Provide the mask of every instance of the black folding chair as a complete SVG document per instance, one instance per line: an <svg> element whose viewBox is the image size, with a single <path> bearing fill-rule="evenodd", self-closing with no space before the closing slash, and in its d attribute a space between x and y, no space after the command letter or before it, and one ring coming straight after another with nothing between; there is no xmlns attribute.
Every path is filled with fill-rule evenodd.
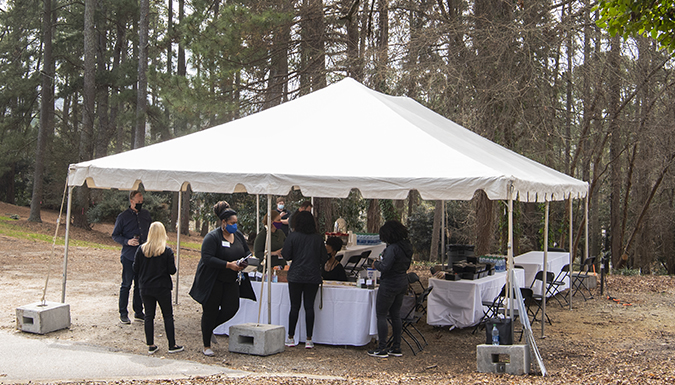
<svg viewBox="0 0 675 385"><path fill-rule="evenodd" d="M584 289L588 292L590 299L594 298L592 293L584 281L591 276L591 271L595 261L595 257L588 257L580 266L580 272L572 272L571 277L572 282L571 287L572 295L574 295L579 291L586 302L587 299L582 289Z"/></svg>
<svg viewBox="0 0 675 385"><path fill-rule="evenodd" d="M423 289L422 293L417 293L413 290L409 290L404 299L401 309L402 333L401 337L402 341L406 343L414 354L423 350L428 344L428 343L422 332L415 326L426 313L426 299L434 287L423 288L419 279L416 273L408 273L409 284L418 282ZM393 336L391 336L387 342L387 346L391 347L393 343ZM391 320L389 316L388 320L391 325ZM415 345L417 349L412 346Z"/></svg>
<svg viewBox="0 0 675 385"><path fill-rule="evenodd" d="M501 290L499 294L491 301L482 301L483 308L483 315L476 326L472 332L473 334L484 326L485 320L492 318L497 318L500 309L503 305L506 298L506 285L504 285Z"/></svg>
<svg viewBox="0 0 675 385"><path fill-rule="evenodd" d="M355 277L359 271L363 269L364 264L368 261L368 258L371 253L371 250L366 250L360 254L352 256L349 260L345 267L345 272L348 277Z"/></svg>
<svg viewBox="0 0 675 385"><path fill-rule="evenodd" d="M567 297L568 293L563 293L564 289L562 290L559 288L563 288L567 285L566 279L568 279L570 275L569 273L570 269L570 265L566 263L561 269L561 270L551 283L550 289L552 297L559 303L561 307L565 307L568 303Z"/></svg>
<svg viewBox="0 0 675 385"><path fill-rule="evenodd" d="M535 320L540 310L542 310L543 301L547 300L549 294L551 294L552 286L555 279L555 274L552 272L546 272L546 286L545 293L542 297L542 293L536 293L532 290L532 304L536 305L536 310L533 315L533 320ZM543 288L543 282L544 272L542 271L537 272L533 281L530 286L530 290L534 288L535 283L540 282ZM552 321L547 313L546 316L548 323L552 325Z"/></svg>

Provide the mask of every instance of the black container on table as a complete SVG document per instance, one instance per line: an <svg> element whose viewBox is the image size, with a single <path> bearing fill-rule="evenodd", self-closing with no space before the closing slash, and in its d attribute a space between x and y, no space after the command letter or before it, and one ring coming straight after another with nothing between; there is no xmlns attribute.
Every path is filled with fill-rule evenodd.
<svg viewBox="0 0 675 385"><path fill-rule="evenodd" d="M474 257L474 245L449 244L445 246L448 259L450 265L455 262L458 262L462 260L467 260L468 257Z"/></svg>
<svg viewBox="0 0 675 385"><path fill-rule="evenodd" d="M490 318L485 321L486 339L486 344L492 344L492 333L493 327L495 324L499 333L500 341L500 345L513 345L513 338L510 318Z"/></svg>

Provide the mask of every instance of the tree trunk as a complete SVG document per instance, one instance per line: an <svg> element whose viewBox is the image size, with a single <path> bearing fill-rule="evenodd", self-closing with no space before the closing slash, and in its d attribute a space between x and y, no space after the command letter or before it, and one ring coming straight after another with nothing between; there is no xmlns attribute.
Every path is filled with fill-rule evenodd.
<svg viewBox="0 0 675 385"><path fill-rule="evenodd" d="M54 130L54 85L55 67L52 55L52 34L53 30L52 21L52 9L51 0L43 0L44 9L42 26L43 30L43 69L41 73L41 100L40 123L38 134L33 185L33 189L30 210L29 221L34 222L42 222L40 212L43 194L43 180L47 142L52 135Z"/></svg>
<svg viewBox="0 0 675 385"><path fill-rule="evenodd" d="M81 161L89 160L93 158L94 120L96 91L95 78L96 50L96 34L94 26L94 20L96 0L85 0L84 25L84 73L82 130L80 138L79 159ZM73 224L78 227L90 229L89 222L86 215L89 205L89 188L85 185L77 189Z"/></svg>
<svg viewBox="0 0 675 385"><path fill-rule="evenodd" d="M444 262L440 260L439 248L441 231L443 204L441 200L437 200L435 203L434 217L433 222L431 242L429 257L429 261L436 261L440 263Z"/></svg>
<svg viewBox="0 0 675 385"><path fill-rule="evenodd" d="M610 158L610 215L611 247L612 261L614 266L618 268L622 257L622 251L623 235L621 232L621 214L620 210L621 202L621 179L622 171L620 155L622 150L621 135L619 124L618 111L620 100L619 60L621 45L620 37L617 35L611 39L611 49L608 57L610 70L608 78L609 88L609 130L611 133L609 154Z"/></svg>
<svg viewBox="0 0 675 385"><path fill-rule="evenodd" d="M332 198L314 198L314 214L316 219L318 232L323 235L323 233L333 231L334 216L333 209L333 205Z"/></svg>
<svg viewBox="0 0 675 385"><path fill-rule="evenodd" d="M145 142L147 106L147 81L148 59L148 46L149 12L149 0L140 0L139 38L138 71L137 94L136 124L134 140L134 148L140 148L144 146Z"/></svg>
<svg viewBox="0 0 675 385"><path fill-rule="evenodd" d="M191 211L190 210L190 201L192 192L190 187L183 194L182 202L181 215L181 234L185 235L189 235L189 227Z"/></svg>
<svg viewBox="0 0 675 385"><path fill-rule="evenodd" d="M268 90L265 96L265 101L264 108L269 108L280 104L287 101L288 85L288 52L291 41L291 24L289 22L276 26L273 32L272 52L270 54L271 58L270 65L270 73L268 83ZM286 13L292 11L292 3L286 0L278 0L275 7L278 12Z"/></svg>
<svg viewBox="0 0 675 385"><path fill-rule="evenodd" d="M106 81L97 85L97 98L98 126L96 143L94 157L99 158L106 156L108 151L108 147L115 131L111 129L109 119L109 85ZM102 15L98 20L99 24L97 30L98 43L97 48L97 65L99 73L107 72L106 64L107 62L107 8L104 6L99 10Z"/></svg>
<svg viewBox="0 0 675 385"><path fill-rule="evenodd" d="M476 217L476 238L474 251L475 255L483 255L491 252L493 235L493 220L494 216L493 207L493 202L487 196L483 190L479 190L474 194Z"/></svg>
<svg viewBox="0 0 675 385"><path fill-rule="evenodd" d="M381 225L381 217L379 201L378 199L368 199L367 216L367 233L378 233Z"/></svg>

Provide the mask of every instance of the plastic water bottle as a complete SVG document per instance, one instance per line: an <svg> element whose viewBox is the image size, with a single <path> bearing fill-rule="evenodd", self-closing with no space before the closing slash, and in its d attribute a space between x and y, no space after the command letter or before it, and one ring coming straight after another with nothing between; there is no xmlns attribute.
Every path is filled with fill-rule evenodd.
<svg viewBox="0 0 675 385"><path fill-rule="evenodd" d="M492 334L492 345L499 345L499 331L496 326L496 324L493 325Z"/></svg>
<svg viewBox="0 0 675 385"><path fill-rule="evenodd" d="M278 278L276 270L273 271L272 281L273 283L277 283L278 282Z"/></svg>

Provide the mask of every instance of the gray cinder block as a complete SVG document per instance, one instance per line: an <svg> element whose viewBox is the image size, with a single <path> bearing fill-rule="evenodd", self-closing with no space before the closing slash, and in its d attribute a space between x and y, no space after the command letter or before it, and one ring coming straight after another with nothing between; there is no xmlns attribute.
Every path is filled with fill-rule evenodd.
<svg viewBox="0 0 675 385"><path fill-rule="evenodd" d="M229 352L266 356L285 351L285 330L284 326L252 323L245 323L247 324L234 325L229 328Z"/></svg>
<svg viewBox="0 0 675 385"><path fill-rule="evenodd" d="M42 303L40 302L18 307L16 311L17 328L25 332L29 332L39 334L44 334L69 327L71 323L70 314L70 308L68 304L51 302Z"/></svg>
<svg viewBox="0 0 675 385"><path fill-rule="evenodd" d="M528 345L477 345L477 368L478 372L487 373L507 373L517 375L528 374L530 366L530 351ZM500 360L500 355L509 357L508 362L505 360Z"/></svg>

